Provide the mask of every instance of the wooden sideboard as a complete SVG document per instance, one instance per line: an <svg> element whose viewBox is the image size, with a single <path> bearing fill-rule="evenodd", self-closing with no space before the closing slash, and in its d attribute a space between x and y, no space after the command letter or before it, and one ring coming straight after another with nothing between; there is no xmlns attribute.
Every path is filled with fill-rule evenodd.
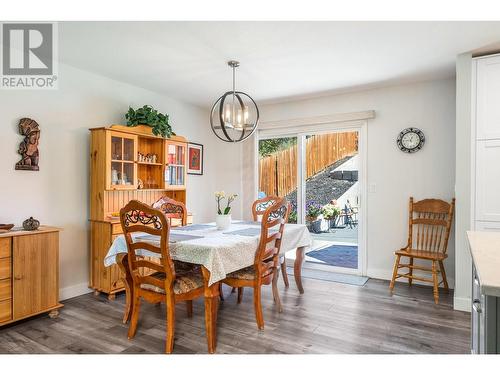
<svg viewBox="0 0 500 375"><path fill-rule="evenodd" d="M104 258L113 240L122 233L120 222L116 216L121 208L133 199L152 204L164 195L186 204L187 156L187 141L184 137L176 136L166 139L152 135L150 127L145 126L129 127L121 125L112 125L111 127L91 128L90 174L90 288L94 289L95 294L106 293L110 299L114 299L116 293L125 290L122 280L123 276L117 265L104 267ZM139 152L143 155L156 154L155 162L146 162L138 159ZM171 226L180 225L180 220L171 217ZM192 223L192 215L188 213L188 223ZM142 183L142 188L139 188L139 179Z"/></svg>
<svg viewBox="0 0 500 375"><path fill-rule="evenodd" d="M59 301L59 228L43 226L35 231L16 230L0 234L0 326L49 311L51 317L57 317L59 308L63 306Z"/></svg>

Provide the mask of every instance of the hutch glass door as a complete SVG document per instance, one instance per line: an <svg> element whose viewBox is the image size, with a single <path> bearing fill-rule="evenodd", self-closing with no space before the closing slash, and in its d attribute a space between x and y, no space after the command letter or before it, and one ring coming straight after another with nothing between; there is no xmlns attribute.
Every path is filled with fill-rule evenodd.
<svg viewBox="0 0 500 375"><path fill-rule="evenodd" d="M111 161L110 170L110 185L111 189L135 189L136 185L136 168L135 164L136 146L136 137L117 133L110 133L111 153L110 157Z"/></svg>
<svg viewBox="0 0 500 375"><path fill-rule="evenodd" d="M166 158L165 181L166 188L179 188L185 186L186 170L186 144L178 142L166 142Z"/></svg>

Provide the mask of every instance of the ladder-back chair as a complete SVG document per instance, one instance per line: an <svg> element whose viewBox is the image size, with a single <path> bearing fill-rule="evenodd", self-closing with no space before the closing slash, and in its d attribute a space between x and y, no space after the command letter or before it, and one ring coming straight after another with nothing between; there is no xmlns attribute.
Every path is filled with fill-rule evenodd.
<svg viewBox="0 0 500 375"><path fill-rule="evenodd" d="M278 306L280 312L282 311L280 299L277 286L277 282L279 274L279 255L284 228L288 215L289 206L285 199L281 198L277 198L273 205L267 208L262 216L259 246L255 254L254 265L231 273L222 282L234 288L250 287L254 289L254 303L257 325L259 329L264 329L264 321L262 312L261 295L261 286L272 284L273 296L274 300Z"/></svg>
<svg viewBox="0 0 500 375"><path fill-rule="evenodd" d="M408 242L406 247L395 252L396 258L390 288L391 294L394 288L395 280L402 277L407 278L410 286L412 285L412 281L415 280L433 283L433 292L436 305L439 300L439 294L438 287L442 284L447 291L449 289L443 262L447 257L447 247L453 219L455 203L455 198L452 199L451 203L437 199L424 199L415 203L412 196L409 203L409 223ZM432 279L420 277L413 274L413 270L418 270L432 273ZM433 262L430 268L414 264L414 259L419 259ZM405 257L409 258L408 263L400 263L401 257ZM400 268L406 268L409 270L405 273L399 273ZM438 274L441 274L442 281L438 282Z"/></svg>
<svg viewBox="0 0 500 375"><path fill-rule="evenodd" d="M278 196L269 196L257 200L253 203L252 208L252 215L254 221L259 221L262 217L266 210L268 208L274 204L279 198ZM285 287L289 287L289 283L287 271L286 266L286 261L284 256L280 258L281 270L284 283ZM291 208L289 205L288 210L289 215ZM241 302L241 294L239 298Z"/></svg>
<svg viewBox="0 0 500 375"><path fill-rule="evenodd" d="M132 306L128 338L132 339L135 335L138 321L141 299L153 303L166 302L167 335L166 342L166 353L173 352L175 319L175 304L181 301L187 301L188 315L192 317L192 300L204 296L204 283L200 268L194 269L190 272L176 273L175 262L170 258L169 245L169 235L170 227L168 219L162 212L136 200L132 200L125 207L120 210L120 219L127 246L129 271L131 276L133 289L131 302ZM158 263L143 255L146 250L151 258L159 259ZM156 244L159 238L159 246Z"/></svg>
<svg viewBox="0 0 500 375"><path fill-rule="evenodd" d="M187 211L186 207L183 203L166 196L162 197L154 203L153 203L152 207L161 211L170 219L172 218L176 218L181 220L181 225L186 227L187 223Z"/></svg>

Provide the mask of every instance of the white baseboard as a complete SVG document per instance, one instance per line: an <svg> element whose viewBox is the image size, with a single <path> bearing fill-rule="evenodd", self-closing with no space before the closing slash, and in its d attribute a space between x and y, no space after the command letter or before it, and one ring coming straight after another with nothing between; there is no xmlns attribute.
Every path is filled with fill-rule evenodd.
<svg viewBox="0 0 500 375"><path fill-rule="evenodd" d="M454 309L457 310L468 312L471 312L471 302L470 298L458 297L454 297Z"/></svg>
<svg viewBox="0 0 500 375"><path fill-rule="evenodd" d="M379 279L384 280L391 280L392 278L392 269L374 269L372 268L367 270L367 276L371 278ZM453 278L447 278L449 286L449 287L453 289L455 284L455 282ZM427 286L431 285L431 284L414 280L414 284L421 285L425 285ZM399 282L407 282L407 279L403 278L401 278L396 281Z"/></svg>
<svg viewBox="0 0 500 375"><path fill-rule="evenodd" d="M68 287L62 288L59 291L59 297L61 301L63 301L67 299L75 297L92 292L92 291L93 290L88 287L88 283L80 283L82 284L73 285Z"/></svg>

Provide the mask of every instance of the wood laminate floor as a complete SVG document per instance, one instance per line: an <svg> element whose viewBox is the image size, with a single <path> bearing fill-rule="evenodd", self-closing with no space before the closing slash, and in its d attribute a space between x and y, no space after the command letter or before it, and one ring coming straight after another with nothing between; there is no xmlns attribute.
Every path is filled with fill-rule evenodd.
<svg viewBox="0 0 500 375"><path fill-rule="evenodd" d="M228 286L223 288L227 299L220 306L218 324L218 353L469 353L470 314L452 310L452 294L441 293L440 305L434 305L431 288L397 283L393 297L388 294L388 282L372 279L362 287L310 279L304 279L305 295L299 294L292 280L290 288L286 290L281 283L280 289L284 310L283 314L278 313L273 302L270 286L263 288L265 331L258 331L255 322L251 290L245 289L244 299L241 305L236 304L236 294L230 294ZM59 317L54 320L45 315L5 327L0 328L0 353L163 353L165 338L165 307L143 303L137 335L133 340L127 340L127 326L121 323L125 296L120 294L115 301L108 301L105 295L97 296L87 294L66 301ZM179 304L176 311L176 335L174 353L207 353L205 333L203 300L194 302L194 317L187 318L184 304Z"/></svg>

